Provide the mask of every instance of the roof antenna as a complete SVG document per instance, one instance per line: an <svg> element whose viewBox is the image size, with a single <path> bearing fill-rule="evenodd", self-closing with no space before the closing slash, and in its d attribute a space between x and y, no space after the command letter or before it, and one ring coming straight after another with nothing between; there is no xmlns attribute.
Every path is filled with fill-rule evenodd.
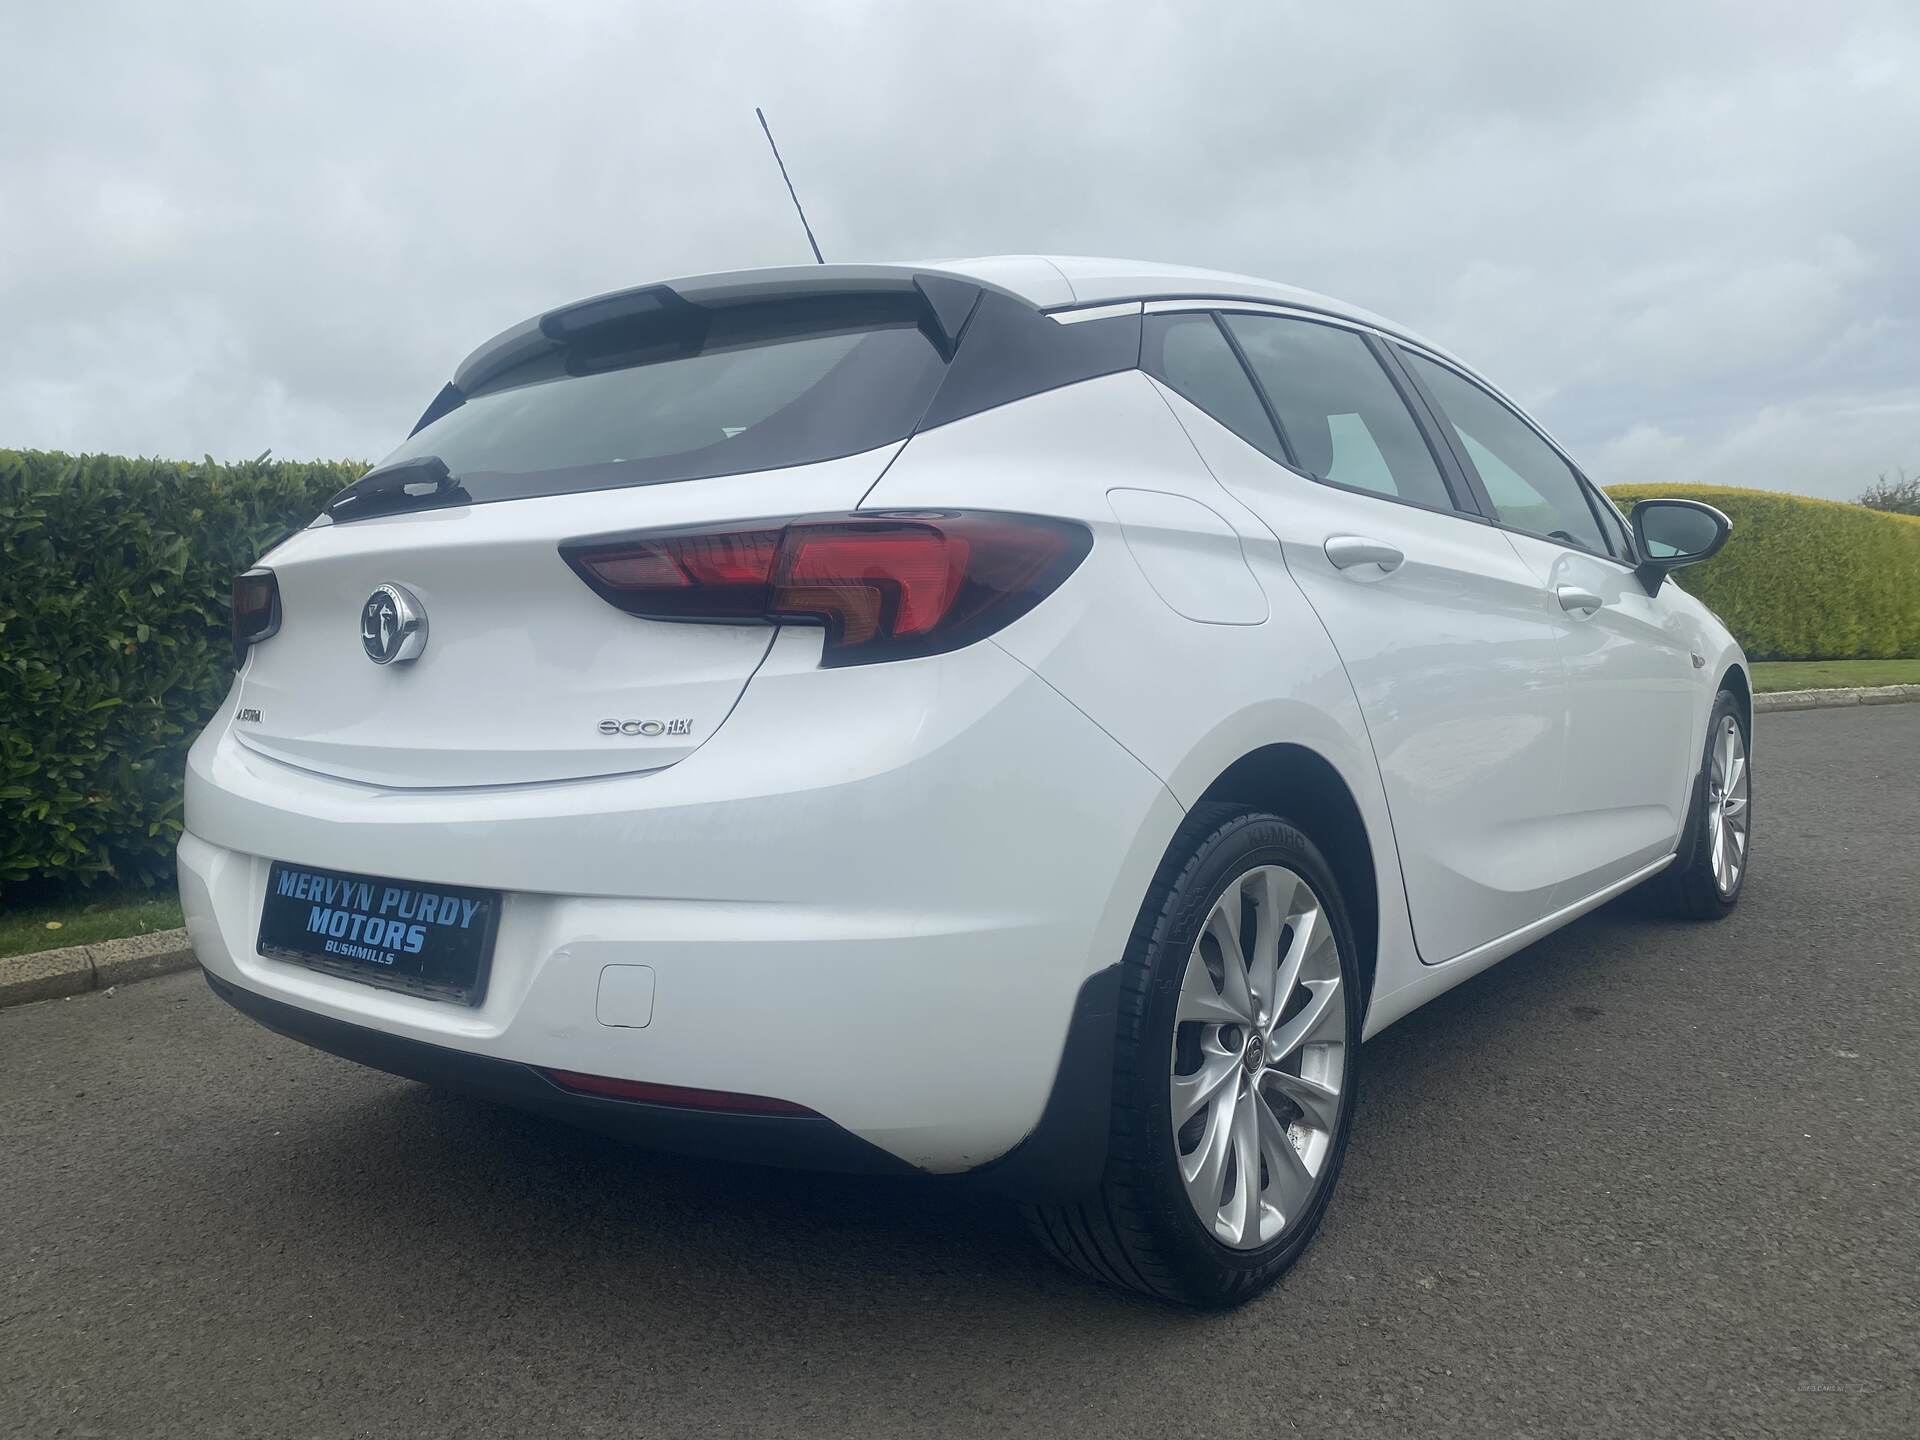
<svg viewBox="0 0 1920 1440"><path fill-rule="evenodd" d="M756 105L755 113L766 135L805 232L816 262L820 264L825 263L807 220L762 110Z"/></svg>

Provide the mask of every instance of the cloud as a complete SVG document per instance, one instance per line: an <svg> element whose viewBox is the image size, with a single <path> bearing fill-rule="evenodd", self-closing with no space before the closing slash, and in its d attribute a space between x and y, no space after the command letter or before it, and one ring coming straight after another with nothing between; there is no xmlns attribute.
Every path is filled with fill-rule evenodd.
<svg viewBox="0 0 1920 1440"><path fill-rule="evenodd" d="M1920 391L1906 390L1875 395L1827 397L1760 409L1723 427L1684 437L1651 425L1637 425L1593 448L1590 470L1606 484L1688 482L1768 488L1766 477L1782 474L1793 476L1795 492L1837 499L1854 499L1876 476L1920 472Z"/></svg>
<svg viewBox="0 0 1920 1440"><path fill-rule="evenodd" d="M1903 183L1920 137L1920 16L1910 4L1622 3L1602 8L1256 3L1207 10L1158 4L370 5L20 6L0 18L0 48L18 60L0 97L1 443L183 455L381 455L469 347L501 327L559 301L664 275L804 259L804 244L751 112L765 104L830 259L1026 250L1134 255L1260 273L1348 297L1433 335L1527 403L1604 478L1714 478L1851 495L1880 471L1919 461L1920 341L1907 318L1920 311L1920 191Z"/></svg>

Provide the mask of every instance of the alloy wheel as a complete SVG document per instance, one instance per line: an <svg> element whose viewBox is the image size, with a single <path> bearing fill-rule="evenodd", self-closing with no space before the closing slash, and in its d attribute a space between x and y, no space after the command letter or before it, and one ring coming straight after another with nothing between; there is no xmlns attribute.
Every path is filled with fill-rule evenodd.
<svg viewBox="0 0 1920 1440"><path fill-rule="evenodd" d="M1750 830L1750 789L1745 744L1734 716L1723 716L1713 744L1708 791L1708 824L1709 856L1717 888L1722 897L1729 897L1737 890L1746 862Z"/></svg>
<svg viewBox="0 0 1920 1440"><path fill-rule="evenodd" d="M1170 1087L1173 1140L1181 1178L1196 1215L1217 1240L1239 1250L1267 1245L1307 1214L1329 1166L1344 1099L1345 1052L1350 1040L1337 941L1317 895L1303 877L1283 866L1267 865L1244 872L1216 900L1190 954L1178 999Z"/></svg>

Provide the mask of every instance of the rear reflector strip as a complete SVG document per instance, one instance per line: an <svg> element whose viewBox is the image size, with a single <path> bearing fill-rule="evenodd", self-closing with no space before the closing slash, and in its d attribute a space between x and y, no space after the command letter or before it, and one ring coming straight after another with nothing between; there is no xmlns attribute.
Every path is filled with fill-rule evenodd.
<svg viewBox="0 0 1920 1440"><path fill-rule="evenodd" d="M549 1069L542 1072L555 1084L569 1091L624 1101L730 1113L775 1116L818 1117L816 1112L792 1102L770 1097L599 1076L570 1071Z"/></svg>

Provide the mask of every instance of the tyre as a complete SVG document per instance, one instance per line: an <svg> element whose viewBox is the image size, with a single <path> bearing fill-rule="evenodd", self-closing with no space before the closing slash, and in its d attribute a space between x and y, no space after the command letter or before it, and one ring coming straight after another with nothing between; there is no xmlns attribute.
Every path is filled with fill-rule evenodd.
<svg viewBox="0 0 1920 1440"><path fill-rule="evenodd" d="M1178 832L1143 905L1122 962L1109 1154L1098 1192L1074 1203L1032 1207L1027 1219L1043 1246L1069 1266L1097 1279L1165 1301L1209 1309L1235 1306L1262 1292L1300 1257L1320 1224L1340 1170L1354 1111L1363 997L1352 927L1335 876L1308 834L1282 818L1221 803L1197 806Z"/></svg>
<svg viewBox="0 0 1920 1440"><path fill-rule="evenodd" d="M1748 876L1752 830L1752 781L1748 763L1749 733L1738 698L1724 690L1719 693L1708 728L1705 752L1688 819L1688 832L1675 862L1655 881L1663 908L1682 919L1717 920L1732 912Z"/></svg>

